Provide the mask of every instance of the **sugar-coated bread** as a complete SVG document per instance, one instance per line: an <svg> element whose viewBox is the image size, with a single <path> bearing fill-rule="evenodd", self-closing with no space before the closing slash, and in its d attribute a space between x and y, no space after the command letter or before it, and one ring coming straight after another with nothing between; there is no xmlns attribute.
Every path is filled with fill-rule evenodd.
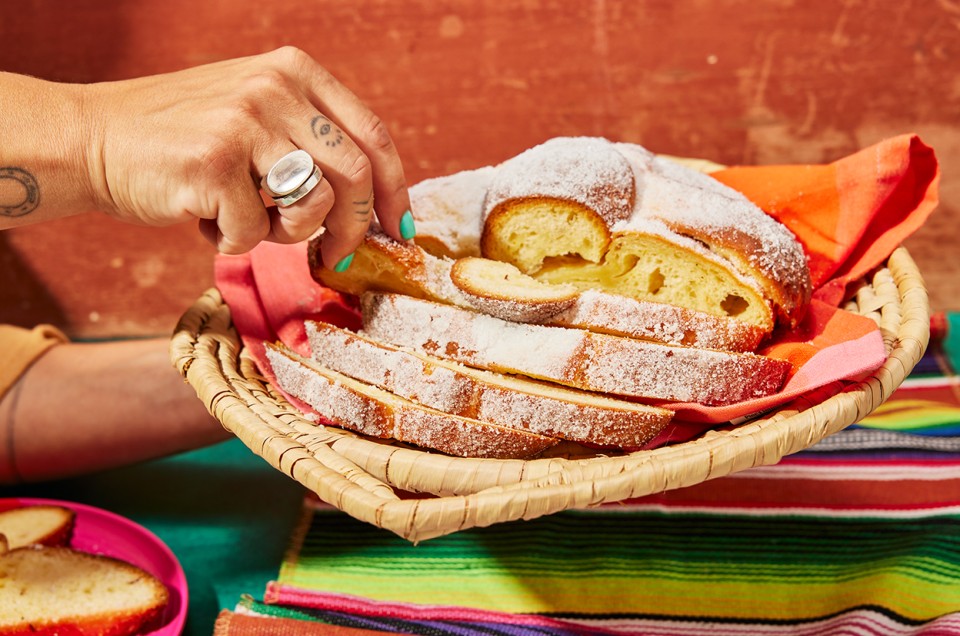
<svg viewBox="0 0 960 636"><path fill-rule="evenodd" d="M469 301L453 283L450 276L453 260L444 256L436 257L415 244L399 242L385 234L377 227L373 227L366 235L363 242L355 251L351 266L343 272L336 272L323 266L320 250L321 236L310 240L307 247L308 265L313 278L328 287L349 294L358 296L367 291L388 291L463 306L470 306Z"/></svg>
<svg viewBox="0 0 960 636"><path fill-rule="evenodd" d="M53 505L29 505L0 512L0 532L6 539L9 550L30 545L65 546L69 543L75 521L75 512L67 507Z"/></svg>
<svg viewBox="0 0 960 636"><path fill-rule="evenodd" d="M369 292L361 297L364 333L397 346L408 347L475 367L506 373L516 373L581 389L645 399L720 405L733 403L774 393L781 387L791 369L789 362L746 353L740 354L690 347L672 346L574 329L508 322L480 313L400 295Z"/></svg>
<svg viewBox="0 0 960 636"><path fill-rule="evenodd" d="M280 388L313 408L325 419L343 428L374 437L394 439L458 456L508 459L532 457L557 444L557 439L450 414L418 404L376 387L336 372L283 346L267 343L266 354Z"/></svg>
<svg viewBox="0 0 960 636"><path fill-rule="evenodd" d="M778 317L792 324L802 312L810 296L809 274L803 249L792 234L739 193L698 172L653 155L637 144L600 143L595 138L555 138L500 164L487 196L480 254L517 265L522 271L552 282L574 283L583 289L599 289L672 304L745 321L771 330ZM583 165L610 163L615 156L626 166L635 195L604 200L602 210L580 194L595 175ZM565 191L545 186L553 182L572 183ZM540 232L543 218L559 219Z"/></svg>
<svg viewBox="0 0 960 636"><path fill-rule="evenodd" d="M576 304L578 291L575 286L567 284L556 285L544 283L526 275L509 263L476 257L465 257L454 262L450 272L450 278L454 284L467 298L470 305L482 312L508 320L541 323L555 315L571 308Z"/></svg>
<svg viewBox="0 0 960 636"><path fill-rule="evenodd" d="M640 145L587 137L560 137L534 147L477 175L472 171L450 175L424 189L431 194L420 199L431 229L421 240L432 253L453 256L478 255L513 264L523 272L553 282L571 282L581 287L676 305L753 324L770 332L777 321L793 326L803 314L812 290L804 249L789 230L736 191L687 166L652 154ZM445 227L438 210L454 211ZM479 247L472 243L479 233Z"/></svg>
<svg viewBox="0 0 960 636"><path fill-rule="evenodd" d="M573 256L587 262L601 261L609 242L611 226L628 217L634 203L636 191L632 169L629 163L610 141L599 137L554 138L498 165L486 196L480 246L482 255L492 259L512 263L527 274L539 270L547 259Z"/></svg>
<svg viewBox="0 0 960 636"><path fill-rule="evenodd" d="M484 201L496 171L491 165L474 170L462 171L451 175L423 180L410 187L409 192L412 212L416 220L417 235L416 243L434 255L455 258L470 256L479 256L480 235Z"/></svg>
<svg viewBox="0 0 960 636"><path fill-rule="evenodd" d="M375 228L366 235L364 242L356 251L352 266L341 274L325 268L319 258L319 240L312 240L308 246L310 269L314 278L328 287L357 296L367 291L381 291L397 293L486 312L498 318L520 322L540 322L672 344L681 344L736 352L753 351L770 331L747 322L667 304L596 290L586 290L577 294L570 305L545 303L529 296L532 284L502 285L497 289L498 299L489 290L489 280L478 280L471 275L487 266L497 269L501 266L489 259L435 257L415 244L398 242ZM570 285L554 286L538 281L558 299L565 295ZM468 267L460 264L458 274L452 272L460 261L469 261ZM513 275L513 281L524 280Z"/></svg>
<svg viewBox="0 0 960 636"><path fill-rule="evenodd" d="M170 595L163 583L150 574L130 564L104 556L90 554L63 547L31 546L11 550L0 557L0 635L52 636L57 634L111 636L121 636L138 633L158 621L167 603Z"/></svg>
<svg viewBox="0 0 960 636"><path fill-rule="evenodd" d="M447 413L566 440L602 446L625 448L642 446L672 420L672 411L518 377L476 369L418 352L399 348L325 323L308 321L306 327L312 358L332 369L410 400Z"/></svg>
<svg viewBox="0 0 960 636"><path fill-rule="evenodd" d="M630 227L630 221L646 218L660 221L676 234L690 238L705 245L712 251L735 265L736 271L757 281L783 321L792 324L799 318L810 299L812 290L807 261L800 242L784 225L765 213L741 194L707 175L662 157L658 157L636 144L621 143L616 146L633 165L643 183L642 193L629 220L614 228L621 232Z"/></svg>

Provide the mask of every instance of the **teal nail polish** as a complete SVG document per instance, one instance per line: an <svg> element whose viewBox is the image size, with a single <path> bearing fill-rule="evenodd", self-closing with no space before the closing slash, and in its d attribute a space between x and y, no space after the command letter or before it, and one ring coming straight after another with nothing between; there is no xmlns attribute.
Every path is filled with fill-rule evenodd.
<svg viewBox="0 0 960 636"><path fill-rule="evenodd" d="M400 232L402 237L406 240L412 239L416 234L415 224L411 211L406 211L400 219Z"/></svg>
<svg viewBox="0 0 960 636"><path fill-rule="evenodd" d="M347 270L350 266L354 257L354 253L351 253L338 262L333 270L338 273L341 273Z"/></svg>

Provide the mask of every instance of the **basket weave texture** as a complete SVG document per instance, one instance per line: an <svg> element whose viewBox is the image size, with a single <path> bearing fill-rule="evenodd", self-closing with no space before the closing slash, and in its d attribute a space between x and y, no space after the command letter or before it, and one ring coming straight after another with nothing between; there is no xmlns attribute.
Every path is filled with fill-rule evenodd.
<svg viewBox="0 0 960 636"><path fill-rule="evenodd" d="M865 378L832 383L742 425L719 427L687 442L615 456L603 455L515 460L455 458L391 442L362 437L348 431L312 423L269 384L257 368L231 324L230 311L215 288L208 291L189 308L180 321L171 340L171 356L176 366L213 415L255 453L341 511L415 542L470 528L614 502L696 484L756 466L773 464L864 418L890 396L921 358L929 340L929 307L924 283L908 251L899 247L883 266L864 279L846 309L870 317L879 325L888 353L885 364Z"/></svg>

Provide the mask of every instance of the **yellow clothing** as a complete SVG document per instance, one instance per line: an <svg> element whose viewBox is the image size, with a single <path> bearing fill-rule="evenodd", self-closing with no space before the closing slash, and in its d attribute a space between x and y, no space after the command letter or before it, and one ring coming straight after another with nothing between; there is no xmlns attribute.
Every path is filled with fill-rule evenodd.
<svg viewBox="0 0 960 636"><path fill-rule="evenodd" d="M48 325L41 325L31 330L7 325L0 325L0 401L9 390L32 363L53 346L67 341L66 337L60 330Z"/></svg>

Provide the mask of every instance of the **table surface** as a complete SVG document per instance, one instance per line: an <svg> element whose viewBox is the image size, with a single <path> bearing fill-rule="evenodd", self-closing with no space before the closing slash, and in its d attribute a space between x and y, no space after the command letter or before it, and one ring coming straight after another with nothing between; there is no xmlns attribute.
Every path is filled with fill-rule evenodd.
<svg viewBox="0 0 960 636"><path fill-rule="evenodd" d="M78 478L47 483L0 487L0 497L41 497L82 503L105 509L128 518L151 530L167 544L180 561L188 581L190 602L185 634L212 634L215 618L221 609L233 609L243 593L261 597L268 581L276 578L290 535L301 514L304 490L299 484L275 470L251 452L238 440L230 440L217 445L168 458Z"/></svg>

